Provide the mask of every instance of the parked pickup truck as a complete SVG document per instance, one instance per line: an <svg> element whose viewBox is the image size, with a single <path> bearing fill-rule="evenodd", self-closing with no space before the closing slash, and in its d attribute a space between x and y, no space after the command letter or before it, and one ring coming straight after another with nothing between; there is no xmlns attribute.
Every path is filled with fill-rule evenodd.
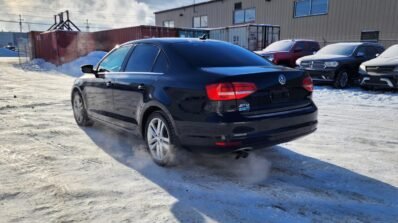
<svg viewBox="0 0 398 223"><path fill-rule="evenodd" d="M320 47L319 43L313 40L303 40L293 39L291 40L283 40L275 42L270 45L266 48L261 51L256 51L257 54L267 59L277 65L281 65L289 67L296 67L296 60L304 56L311 55L318 51Z"/></svg>

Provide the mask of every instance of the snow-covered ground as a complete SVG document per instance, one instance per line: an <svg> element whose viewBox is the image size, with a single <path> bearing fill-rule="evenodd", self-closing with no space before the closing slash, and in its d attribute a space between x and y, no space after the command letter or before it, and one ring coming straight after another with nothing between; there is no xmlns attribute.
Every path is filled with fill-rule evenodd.
<svg viewBox="0 0 398 223"><path fill-rule="evenodd" d="M366 92L358 89L336 90L326 87L317 87L313 96L319 108L319 129L316 133L296 141L253 153L248 159L234 160L232 156L214 157L187 156L185 162L174 168L162 168L155 165L145 151L142 140L135 136L109 129L99 125L89 128L80 128L75 124L70 104L70 94L73 78L50 69L45 72L20 69L12 59L0 59L0 222L229 222L398 222L398 97L397 93Z"/></svg>

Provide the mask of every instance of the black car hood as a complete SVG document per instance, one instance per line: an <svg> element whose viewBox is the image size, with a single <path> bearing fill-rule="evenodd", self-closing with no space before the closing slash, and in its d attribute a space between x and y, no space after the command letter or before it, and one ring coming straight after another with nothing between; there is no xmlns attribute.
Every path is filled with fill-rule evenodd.
<svg viewBox="0 0 398 223"><path fill-rule="evenodd" d="M305 61L322 60L341 60L349 58L347 57L349 56L339 55L320 55L317 54L313 55L307 56L300 58L300 61Z"/></svg>

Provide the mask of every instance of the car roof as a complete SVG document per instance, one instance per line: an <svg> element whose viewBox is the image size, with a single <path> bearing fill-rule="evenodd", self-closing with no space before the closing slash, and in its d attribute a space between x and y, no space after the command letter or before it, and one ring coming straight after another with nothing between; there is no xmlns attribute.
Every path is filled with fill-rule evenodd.
<svg viewBox="0 0 398 223"><path fill-rule="evenodd" d="M147 39L143 39L131 41L128 42L123 44L123 45L136 43L148 43L160 45L166 45L180 43L191 43L208 42L220 42L227 43L222 41L209 39L204 40L199 38L149 38Z"/></svg>
<svg viewBox="0 0 398 223"><path fill-rule="evenodd" d="M284 39L279 41L285 41L300 42L316 42L317 44L317 41L316 40L306 39Z"/></svg>

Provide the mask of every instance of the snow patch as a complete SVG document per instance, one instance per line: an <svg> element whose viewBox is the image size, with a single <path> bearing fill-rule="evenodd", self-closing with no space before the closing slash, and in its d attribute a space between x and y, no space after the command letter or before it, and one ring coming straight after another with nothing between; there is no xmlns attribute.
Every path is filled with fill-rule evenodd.
<svg viewBox="0 0 398 223"><path fill-rule="evenodd" d="M84 74L81 71L81 66L84 65L90 64L94 66L105 56L107 52L101 51L93 51L87 55L79 58L71 62L64 64L60 66L57 66L42 59L35 59L29 62L22 65L25 70L36 71L40 71L44 72L51 71L56 71L70 76L77 77L78 77Z"/></svg>

